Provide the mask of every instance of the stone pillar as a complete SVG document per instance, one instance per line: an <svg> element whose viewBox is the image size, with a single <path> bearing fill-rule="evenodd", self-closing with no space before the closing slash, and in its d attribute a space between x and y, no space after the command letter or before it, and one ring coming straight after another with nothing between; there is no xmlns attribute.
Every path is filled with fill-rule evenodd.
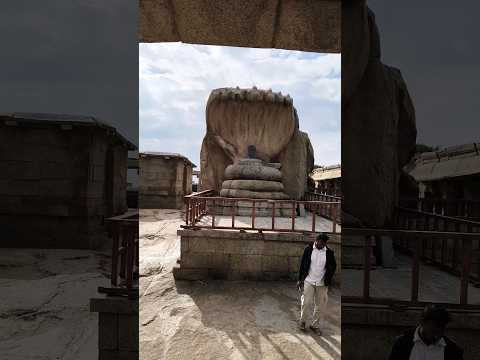
<svg viewBox="0 0 480 360"><path fill-rule="evenodd" d="M103 360L138 359L139 353L139 315L138 300L121 297L106 297L92 298L90 301L90 311L98 313L99 324L98 347L99 351L98 359Z"/></svg>

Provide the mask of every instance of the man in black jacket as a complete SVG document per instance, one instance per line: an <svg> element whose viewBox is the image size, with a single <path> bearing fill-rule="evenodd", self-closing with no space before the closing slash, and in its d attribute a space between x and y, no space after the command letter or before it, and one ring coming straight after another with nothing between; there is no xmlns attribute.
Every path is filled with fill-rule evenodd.
<svg viewBox="0 0 480 360"><path fill-rule="evenodd" d="M328 288L331 284L336 268L336 264L334 252L326 246L329 237L323 233L317 236L316 240L305 248L300 265L299 276L297 284L298 289L302 291L301 302L300 329L305 331L307 322L311 319L310 324L310 328L321 336L321 331L319 327L324 315L328 297Z"/></svg>
<svg viewBox="0 0 480 360"><path fill-rule="evenodd" d="M451 340L444 335L446 326L450 320L450 316L446 309L434 305L430 305L425 308L420 323L416 329L408 331L396 340L390 353L389 360L463 360L463 350Z"/></svg>

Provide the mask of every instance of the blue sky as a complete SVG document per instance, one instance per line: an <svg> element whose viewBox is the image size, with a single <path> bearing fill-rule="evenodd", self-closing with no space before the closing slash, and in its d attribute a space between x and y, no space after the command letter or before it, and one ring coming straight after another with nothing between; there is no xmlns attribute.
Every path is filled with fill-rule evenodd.
<svg viewBox="0 0 480 360"><path fill-rule="evenodd" d="M301 130L308 133L315 152L315 163L319 165L340 164L341 152L340 102L341 98L341 59L339 54L322 54L272 49L257 49L169 43L150 44L141 43L139 49L139 120L140 151L161 151L181 153L186 156L199 166L201 143L206 130L205 115L206 102L211 91L220 87L237 87L243 88L255 86L262 89L268 89L290 95L298 112Z"/></svg>

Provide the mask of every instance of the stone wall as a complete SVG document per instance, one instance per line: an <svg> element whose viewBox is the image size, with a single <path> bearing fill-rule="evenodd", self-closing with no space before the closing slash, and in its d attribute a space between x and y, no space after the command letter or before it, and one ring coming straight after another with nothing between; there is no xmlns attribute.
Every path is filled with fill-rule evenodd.
<svg viewBox="0 0 480 360"><path fill-rule="evenodd" d="M146 157L140 157L139 199L139 207L144 209L153 208L182 208L184 203L184 196L190 194L192 190L192 166L185 163L183 159L179 158L172 158L166 159L161 157L150 156Z"/></svg>
<svg viewBox="0 0 480 360"><path fill-rule="evenodd" d="M93 298L90 302L90 311L98 313L99 334L98 343L99 353L98 360L138 359L139 353L139 310L138 299L131 300L124 297L113 297Z"/></svg>
<svg viewBox="0 0 480 360"><path fill-rule="evenodd" d="M95 247L105 239L102 237L104 218L125 212L126 208L126 169L127 148L119 145L115 147L115 161L110 163L107 158L106 154L112 143L104 129L88 127L35 126L7 126L0 123L0 224L6 237L2 242L2 246L20 247L65 247L84 248ZM107 166L115 170L111 178L107 178ZM109 198L106 191L111 192ZM125 164L125 169L120 169Z"/></svg>
<svg viewBox="0 0 480 360"><path fill-rule="evenodd" d="M415 327L420 318L422 309L418 308L394 309L384 306L353 305L342 303L342 337L348 339L364 339L369 341L348 341L342 342L342 357L347 359L366 360L385 360L388 356L391 347L395 338L400 335L406 330ZM452 322L448 327L446 335L456 342L465 350L464 359L469 360L477 359L480 352L480 344L478 340L480 336L480 311L469 311L464 309L455 311L451 310Z"/></svg>
<svg viewBox="0 0 480 360"><path fill-rule="evenodd" d="M260 233L201 229L203 230L180 230L176 233L181 237L181 249L180 266L174 269L174 278L189 280L208 278L236 280L248 279L253 280L296 280L302 254L306 245L312 241L312 235L296 233ZM335 277L336 282L340 281L339 273L341 266L341 244L340 235L332 235L328 246L335 252L337 263L337 273Z"/></svg>

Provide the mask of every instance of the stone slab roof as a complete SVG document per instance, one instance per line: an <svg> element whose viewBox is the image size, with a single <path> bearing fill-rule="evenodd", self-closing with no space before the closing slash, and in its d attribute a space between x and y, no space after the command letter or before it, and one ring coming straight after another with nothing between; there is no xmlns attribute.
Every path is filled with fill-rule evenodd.
<svg viewBox="0 0 480 360"><path fill-rule="evenodd" d="M315 181L329 180L330 179L341 178L341 165L332 165L330 166L322 167L314 169L311 174L311 178Z"/></svg>
<svg viewBox="0 0 480 360"><path fill-rule="evenodd" d="M148 0L139 0L139 42L179 42L199 44L265 48L279 48L293 50L341 53L341 0L312 0L244 1L220 0L172 0L168 1Z"/></svg>
<svg viewBox="0 0 480 360"><path fill-rule="evenodd" d="M467 176L476 174L480 174L480 143L470 143L470 144L448 147L439 151L423 153L418 156L410 163L404 167L405 171L415 178L416 181L423 182L434 181L463 176Z"/></svg>
<svg viewBox="0 0 480 360"><path fill-rule="evenodd" d="M7 125L32 126L89 126L101 128L113 132L114 136L127 146L128 150L137 150L136 146L117 131L116 128L105 121L93 116L76 115L72 114L40 113L18 112L11 113L0 113L0 123L2 122Z"/></svg>
<svg viewBox="0 0 480 360"><path fill-rule="evenodd" d="M182 159L192 166L193 168L197 167L194 163L189 160L186 156L176 153L166 152L161 152L150 151L146 152L142 152L138 155L142 158L152 157L163 158L167 159L174 158Z"/></svg>

